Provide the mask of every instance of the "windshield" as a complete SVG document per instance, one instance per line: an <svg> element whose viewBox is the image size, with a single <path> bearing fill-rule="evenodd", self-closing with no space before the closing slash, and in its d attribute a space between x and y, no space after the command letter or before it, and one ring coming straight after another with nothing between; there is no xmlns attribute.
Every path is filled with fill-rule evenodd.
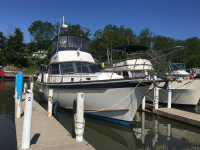
<svg viewBox="0 0 200 150"><path fill-rule="evenodd" d="M186 70L186 66L185 63L174 63L170 65L171 70Z"/></svg>

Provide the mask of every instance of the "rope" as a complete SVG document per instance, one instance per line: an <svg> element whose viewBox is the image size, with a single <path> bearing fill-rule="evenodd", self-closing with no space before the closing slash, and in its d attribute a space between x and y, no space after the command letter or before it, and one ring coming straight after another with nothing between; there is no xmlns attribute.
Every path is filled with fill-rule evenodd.
<svg viewBox="0 0 200 150"><path fill-rule="evenodd" d="M78 122L77 120L77 116L78 115L74 114L74 124L76 136L82 136L84 133L85 124L85 120L83 117L84 121L82 122ZM77 128L77 123L82 123L83 125L83 127L79 128L78 126ZM83 129L81 133L78 133L78 130L82 129Z"/></svg>
<svg viewBox="0 0 200 150"><path fill-rule="evenodd" d="M124 98L119 102L112 106L107 108L96 111L89 111L92 112L98 112L103 111L109 109L110 109L116 106L122 102L129 96L131 95L134 90L138 87L140 83L144 81L145 78L139 82L136 87L132 89L132 91ZM134 94L133 98L135 96Z"/></svg>

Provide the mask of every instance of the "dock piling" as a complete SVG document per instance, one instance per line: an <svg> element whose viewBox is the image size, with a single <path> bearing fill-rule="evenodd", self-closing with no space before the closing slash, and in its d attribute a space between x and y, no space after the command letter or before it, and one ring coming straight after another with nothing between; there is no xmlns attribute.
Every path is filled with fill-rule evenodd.
<svg viewBox="0 0 200 150"><path fill-rule="evenodd" d="M48 117L52 117L52 110L53 106L52 108L53 102L53 89L49 89L49 93L48 102Z"/></svg>
<svg viewBox="0 0 200 150"><path fill-rule="evenodd" d="M33 100L33 93L26 93L25 105L24 116L23 130L22 143L22 149L26 149L30 147L30 142L31 130L32 116Z"/></svg>
<svg viewBox="0 0 200 150"><path fill-rule="evenodd" d="M145 110L145 102L146 96L144 96L142 100L142 110Z"/></svg>
<svg viewBox="0 0 200 150"><path fill-rule="evenodd" d="M33 82L31 82L30 85L30 93L33 93Z"/></svg>
<svg viewBox="0 0 200 150"><path fill-rule="evenodd" d="M84 93L82 92L78 92L77 95L77 108L75 124L76 142L77 141L83 141L84 125L85 124L84 119Z"/></svg>
<svg viewBox="0 0 200 150"><path fill-rule="evenodd" d="M156 87L154 89L155 96L154 94L155 106L155 110L158 109L158 105L159 97L159 89L160 88Z"/></svg>
<svg viewBox="0 0 200 150"><path fill-rule="evenodd" d="M21 118L21 105L22 93L23 79L23 73L18 73L17 78L17 93L16 108L16 118Z"/></svg>
<svg viewBox="0 0 200 150"><path fill-rule="evenodd" d="M168 84L168 108L171 108L171 100L172 96L171 93L172 95L171 88L172 86L169 82Z"/></svg>
<svg viewBox="0 0 200 150"><path fill-rule="evenodd" d="M25 82L24 85L24 89L23 93L26 93L27 88L27 84Z"/></svg>

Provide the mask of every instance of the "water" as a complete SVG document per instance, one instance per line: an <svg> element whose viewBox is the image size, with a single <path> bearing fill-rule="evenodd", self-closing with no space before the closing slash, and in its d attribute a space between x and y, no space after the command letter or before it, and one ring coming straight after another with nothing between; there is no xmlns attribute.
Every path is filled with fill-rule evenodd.
<svg viewBox="0 0 200 150"><path fill-rule="evenodd" d="M13 95L14 95L15 82L11 81L0 81L0 150L13 150L17 149L16 144L16 140L15 123L14 108L15 102L14 104L14 99Z"/></svg>
<svg viewBox="0 0 200 150"><path fill-rule="evenodd" d="M152 149L157 146L166 146L170 149L176 148L176 150L193 146L200 146L200 129L197 127L189 125L162 117L157 117L152 114L138 111L135 119L136 123L134 125L128 126L121 125L109 122L88 117L85 117L86 125L84 134L84 138L95 148L99 150L113 150L111 149L120 150L127 150L144 149L150 146ZM10 82L6 81L3 88L1 83L0 86L0 126L0 149L16 149L15 129L14 120L14 82ZM72 113L62 109L59 109L57 113L53 116L68 130L75 138L73 117ZM47 110L47 102L45 101L39 104ZM38 102L38 90L34 88L35 98ZM196 111L194 107L192 111ZM33 86L37 88L36 84ZM200 107L198 106L196 109Z"/></svg>

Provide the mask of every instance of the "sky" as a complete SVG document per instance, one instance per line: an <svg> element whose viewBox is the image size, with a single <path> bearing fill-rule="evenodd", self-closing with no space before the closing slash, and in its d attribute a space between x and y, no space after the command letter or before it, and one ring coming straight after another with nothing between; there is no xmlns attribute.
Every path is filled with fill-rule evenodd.
<svg viewBox="0 0 200 150"><path fill-rule="evenodd" d="M200 39L200 0L0 0L1 7L0 8L0 30L5 36L9 26L20 28L24 34L25 42L30 42L30 35L28 28L33 22L39 20L43 21L47 21L53 24L59 22L63 14L65 15L65 21L74 24L78 24L91 30L93 35L98 29L103 29L106 25L111 24L120 27L120 25L124 25L125 28L131 28L133 32L139 35L141 30L148 28L152 31L154 35L159 35L169 37L176 39L185 40L188 38L196 36Z"/></svg>

